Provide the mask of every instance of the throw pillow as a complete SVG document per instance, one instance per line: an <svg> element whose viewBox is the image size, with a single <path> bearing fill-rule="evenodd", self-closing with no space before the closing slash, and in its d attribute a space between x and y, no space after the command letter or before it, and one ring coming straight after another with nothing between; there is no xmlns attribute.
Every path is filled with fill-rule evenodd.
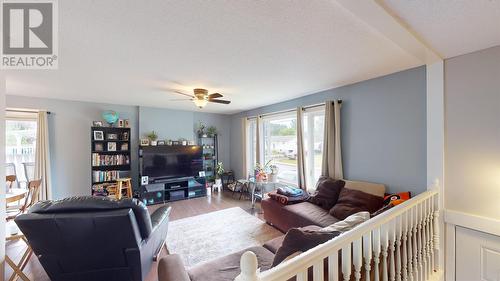
<svg viewBox="0 0 500 281"><path fill-rule="evenodd" d="M299 252L304 252L315 247L332 239L341 233L337 231L329 232L325 232L308 230L304 230L296 228L292 228L286 233L285 237L281 246L277 251L273 260L272 267L273 267L279 264L290 257L291 255L295 255Z"/></svg>
<svg viewBox="0 0 500 281"><path fill-rule="evenodd" d="M370 213L365 211L361 212L359 212L349 216L345 219L341 221L335 223L329 226L323 228L319 231L326 232L330 232L335 231L344 232L348 231L352 229L358 225L370 219Z"/></svg>
<svg viewBox="0 0 500 281"><path fill-rule="evenodd" d="M394 206L398 205L411 198L411 192L407 191L408 192L403 192L395 194L391 194L384 197L384 205L388 205L391 204Z"/></svg>
<svg viewBox="0 0 500 281"><path fill-rule="evenodd" d="M309 198L309 202L319 206L324 209L328 210L332 208L337 202L339 195L345 184L344 180L337 180L327 177L320 177L317 183L315 193Z"/></svg>
<svg viewBox="0 0 500 281"><path fill-rule="evenodd" d="M364 211L368 211L369 213L373 213L382 207L383 203L383 198L366 193L361 191L344 188L341 192L338 199L337 204L330 209L329 213L338 219L343 220L349 216L356 213Z"/></svg>

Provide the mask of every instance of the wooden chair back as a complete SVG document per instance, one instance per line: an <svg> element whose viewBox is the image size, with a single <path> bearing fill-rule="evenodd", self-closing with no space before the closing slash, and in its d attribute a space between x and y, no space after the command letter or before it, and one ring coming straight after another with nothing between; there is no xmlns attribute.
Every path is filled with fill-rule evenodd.
<svg viewBox="0 0 500 281"><path fill-rule="evenodd" d="M9 191L11 189L13 184L16 180L17 177L14 175L7 175L6 178L6 183L8 187Z"/></svg>
<svg viewBox="0 0 500 281"><path fill-rule="evenodd" d="M34 204L39 200L39 196L42 179L37 179L39 180L34 180L29 182L28 185L28 192L26 196L24 205L20 208L21 213L23 213L26 211Z"/></svg>

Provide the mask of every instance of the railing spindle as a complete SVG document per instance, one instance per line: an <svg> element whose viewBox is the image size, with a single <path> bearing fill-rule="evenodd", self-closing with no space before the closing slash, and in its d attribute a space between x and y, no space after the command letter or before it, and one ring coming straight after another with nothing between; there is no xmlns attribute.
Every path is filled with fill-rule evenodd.
<svg viewBox="0 0 500 281"><path fill-rule="evenodd" d="M412 208L408 210L408 246L408 278L410 281L414 281L413 268L413 231L414 221L413 212L413 208Z"/></svg>
<svg viewBox="0 0 500 281"><path fill-rule="evenodd" d="M402 215L401 219L402 225L402 276L402 280L404 281L408 281L408 262L407 249L408 229L408 212L406 212Z"/></svg>
<svg viewBox="0 0 500 281"><path fill-rule="evenodd" d="M365 281L370 281L371 263L373 251L372 245L372 241L371 232L366 233L368 234L363 235L363 252L365 268Z"/></svg>
<svg viewBox="0 0 500 281"><path fill-rule="evenodd" d="M339 279L339 267L338 258L339 254L336 250L333 254L328 257L328 261L329 277L329 281L338 281Z"/></svg>
<svg viewBox="0 0 500 281"><path fill-rule="evenodd" d="M417 206L418 208L418 247L419 253L418 251L419 271L420 276L419 274L418 280L424 280L423 259L423 240L422 233L423 235L422 226L422 203Z"/></svg>
<svg viewBox="0 0 500 281"><path fill-rule="evenodd" d="M400 281L402 280L401 275L401 251L402 223L402 217L398 217L395 221L396 241L395 243L396 247L396 274L395 279L396 281Z"/></svg>
<svg viewBox="0 0 500 281"><path fill-rule="evenodd" d="M381 245L381 228L377 228L372 231L373 246L374 262L374 271L375 269L374 276L374 280L376 281L380 281L380 265Z"/></svg>
<svg viewBox="0 0 500 281"><path fill-rule="evenodd" d="M395 244L396 228L396 224L395 220L389 223L388 222L389 230L389 276L389 280L394 281L395 281L395 271L396 273L395 266Z"/></svg>
<svg viewBox="0 0 500 281"><path fill-rule="evenodd" d="M361 238L354 241L353 242L353 257L354 273L355 281L359 281L361 278L362 259L362 254L363 256L362 249L362 240Z"/></svg>
<svg viewBox="0 0 500 281"><path fill-rule="evenodd" d="M416 206L413 209L413 238L412 236L413 244L413 280L419 280L418 263L418 253L417 240L417 236L418 226L417 228L418 220L418 210Z"/></svg>
<svg viewBox="0 0 500 281"><path fill-rule="evenodd" d="M349 281L351 277L351 272L352 274L351 267L352 263L351 262L351 243L349 243L349 244L343 247L342 248L342 272L344 281Z"/></svg>
<svg viewBox="0 0 500 281"><path fill-rule="evenodd" d="M382 280L384 281L388 281L388 264L387 266L389 239L388 241L389 232L387 224L381 226L381 242L382 262Z"/></svg>
<svg viewBox="0 0 500 281"><path fill-rule="evenodd" d="M324 265L323 260L320 260L320 261L313 265L313 281L324 281Z"/></svg>

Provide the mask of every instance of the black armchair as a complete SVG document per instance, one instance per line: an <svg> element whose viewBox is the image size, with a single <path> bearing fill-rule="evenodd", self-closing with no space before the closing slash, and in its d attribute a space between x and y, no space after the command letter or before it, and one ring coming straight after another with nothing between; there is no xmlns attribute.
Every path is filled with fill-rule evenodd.
<svg viewBox="0 0 500 281"><path fill-rule="evenodd" d="M114 281L142 281L148 273L152 265L165 242L168 225L168 218L171 208L163 205L150 216L146 207L143 203L135 199L125 199L117 201L103 197L87 197L73 197L55 201L42 201L32 206L27 214L18 216L15 221L25 236L46 272L53 281L87 281L91 280Z"/></svg>

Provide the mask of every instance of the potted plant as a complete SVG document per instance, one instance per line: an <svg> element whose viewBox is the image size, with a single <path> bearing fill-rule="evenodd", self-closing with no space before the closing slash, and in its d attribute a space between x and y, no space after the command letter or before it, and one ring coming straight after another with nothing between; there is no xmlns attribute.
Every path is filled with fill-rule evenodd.
<svg viewBox="0 0 500 281"><path fill-rule="evenodd" d="M198 125L197 132L198 136L201 137L207 137L207 135L205 131L206 127L204 123L200 121Z"/></svg>
<svg viewBox="0 0 500 281"><path fill-rule="evenodd" d="M268 180L271 182L277 182L277 175L279 171L279 167L278 169L277 165L274 164L269 166L270 172L268 175Z"/></svg>
<svg viewBox="0 0 500 281"><path fill-rule="evenodd" d="M157 141L158 137L157 133L153 130L152 132L147 135L148 139L149 139L150 143L152 146L156 146L157 145Z"/></svg>
<svg viewBox="0 0 500 281"><path fill-rule="evenodd" d="M211 126L207 128L207 134L209 137L213 137L217 132L217 130L215 126Z"/></svg>
<svg viewBox="0 0 500 281"><path fill-rule="evenodd" d="M221 177L224 172L224 167L222 162L218 162L215 168L215 185L218 186L222 186L222 181Z"/></svg>

